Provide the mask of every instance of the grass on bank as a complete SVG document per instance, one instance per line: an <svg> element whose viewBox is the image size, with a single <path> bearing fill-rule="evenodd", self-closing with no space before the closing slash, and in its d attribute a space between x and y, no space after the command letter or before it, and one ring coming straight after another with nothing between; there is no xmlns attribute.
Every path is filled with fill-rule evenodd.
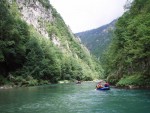
<svg viewBox="0 0 150 113"><path fill-rule="evenodd" d="M146 76L144 77L140 74L132 74L134 75L126 76L125 77L120 79L118 83L115 85L120 86L127 86L131 85L138 86L150 86L150 78L149 80Z"/></svg>

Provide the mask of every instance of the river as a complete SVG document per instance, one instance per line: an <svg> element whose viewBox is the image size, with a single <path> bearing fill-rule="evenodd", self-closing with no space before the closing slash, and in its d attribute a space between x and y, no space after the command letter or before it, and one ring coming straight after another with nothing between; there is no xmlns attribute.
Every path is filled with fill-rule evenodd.
<svg viewBox="0 0 150 113"><path fill-rule="evenodd" d="M85 82L83 83L78 85L73 83L67 84L55 84L51 85L21 88L16 88L4 90L0 90L0 113L146 113L150 112L150 90L133 90L121 89L111 88L110 90L106 91L98 91L94 89L96 84L97 83L91 82Z"/></svg>

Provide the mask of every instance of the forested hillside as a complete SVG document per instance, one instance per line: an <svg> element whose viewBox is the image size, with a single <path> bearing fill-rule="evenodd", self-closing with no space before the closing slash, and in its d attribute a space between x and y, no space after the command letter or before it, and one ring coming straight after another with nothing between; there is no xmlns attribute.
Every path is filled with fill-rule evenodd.
<svg viewBox="0 0 150 113"><path fill-rule="evenodd" d="M1 0L0 3L0 85L6 84L23 86L43 84L46 83L54 83L60 80L92 80L98 78L102 75L102 69L98 62L93 58L87 50L72 33L68 29L61 17L57 12L50 4L48 0L42 1L44 0L28 0L30 1L22 0Z"/></svg>
<svg viewBox="0 0 150 113"><path fill-rule="evenodd" d="M115 28L115 24L117 20L115 20L110 23L106 25L99 27L99 28L86 31L74 34L76 35L76 36L80 38L82 42L90 51L90 52L98 58L102 57L102 54L105 52L109 45L113 36L113 32Z"/></svg>
<svg viewBox="0 0 150 113"><path fill-rule="evenodd" d="M105 70L105 75L111 83L118 84L116 85L122 86L131 85L146 86L150 85L150 0L134 0L130 9L123 16L119 18L116 25L115 36L111 45L109 49L105 55L105 59L103 62Z"/></svg>

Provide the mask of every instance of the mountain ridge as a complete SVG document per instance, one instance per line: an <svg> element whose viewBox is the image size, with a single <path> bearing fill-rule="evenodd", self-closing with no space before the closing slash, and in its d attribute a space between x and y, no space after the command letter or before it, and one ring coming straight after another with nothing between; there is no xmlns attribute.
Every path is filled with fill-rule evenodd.
<svg viewBox="0 0 150 113"><path fill-rule="evenodd" d="M94 29L89 30L82 32L76 33L75 35L80 38L83 44L89 49L91 53L95 55L95 56L99 58L107 48L109 45L111 41L113 33L113 31L115 28L115 24L117 20L116 18L115 20L114 20L108 24L102 26Z"/></svg>

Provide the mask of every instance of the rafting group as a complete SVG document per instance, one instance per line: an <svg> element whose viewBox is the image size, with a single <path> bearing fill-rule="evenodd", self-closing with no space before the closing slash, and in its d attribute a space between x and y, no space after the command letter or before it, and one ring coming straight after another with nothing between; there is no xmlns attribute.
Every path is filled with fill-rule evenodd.
<svg viewBox="0 0 150 113"><path fill-rule="evenodd" d="M108 82L106 82L103 80L102 80L98 82L96 86L96 90L110 90L110 86ZM77 79L76 84L81 84L81 82L82 81L78 80Z"/></svg>
<svg viewBox="0 0 150 113"><path fill-rule="evenodd" d="M98 90L109 90L110 88L110 87L109 83L104 81L101 81L97 83L96 88Z"/></svg>

